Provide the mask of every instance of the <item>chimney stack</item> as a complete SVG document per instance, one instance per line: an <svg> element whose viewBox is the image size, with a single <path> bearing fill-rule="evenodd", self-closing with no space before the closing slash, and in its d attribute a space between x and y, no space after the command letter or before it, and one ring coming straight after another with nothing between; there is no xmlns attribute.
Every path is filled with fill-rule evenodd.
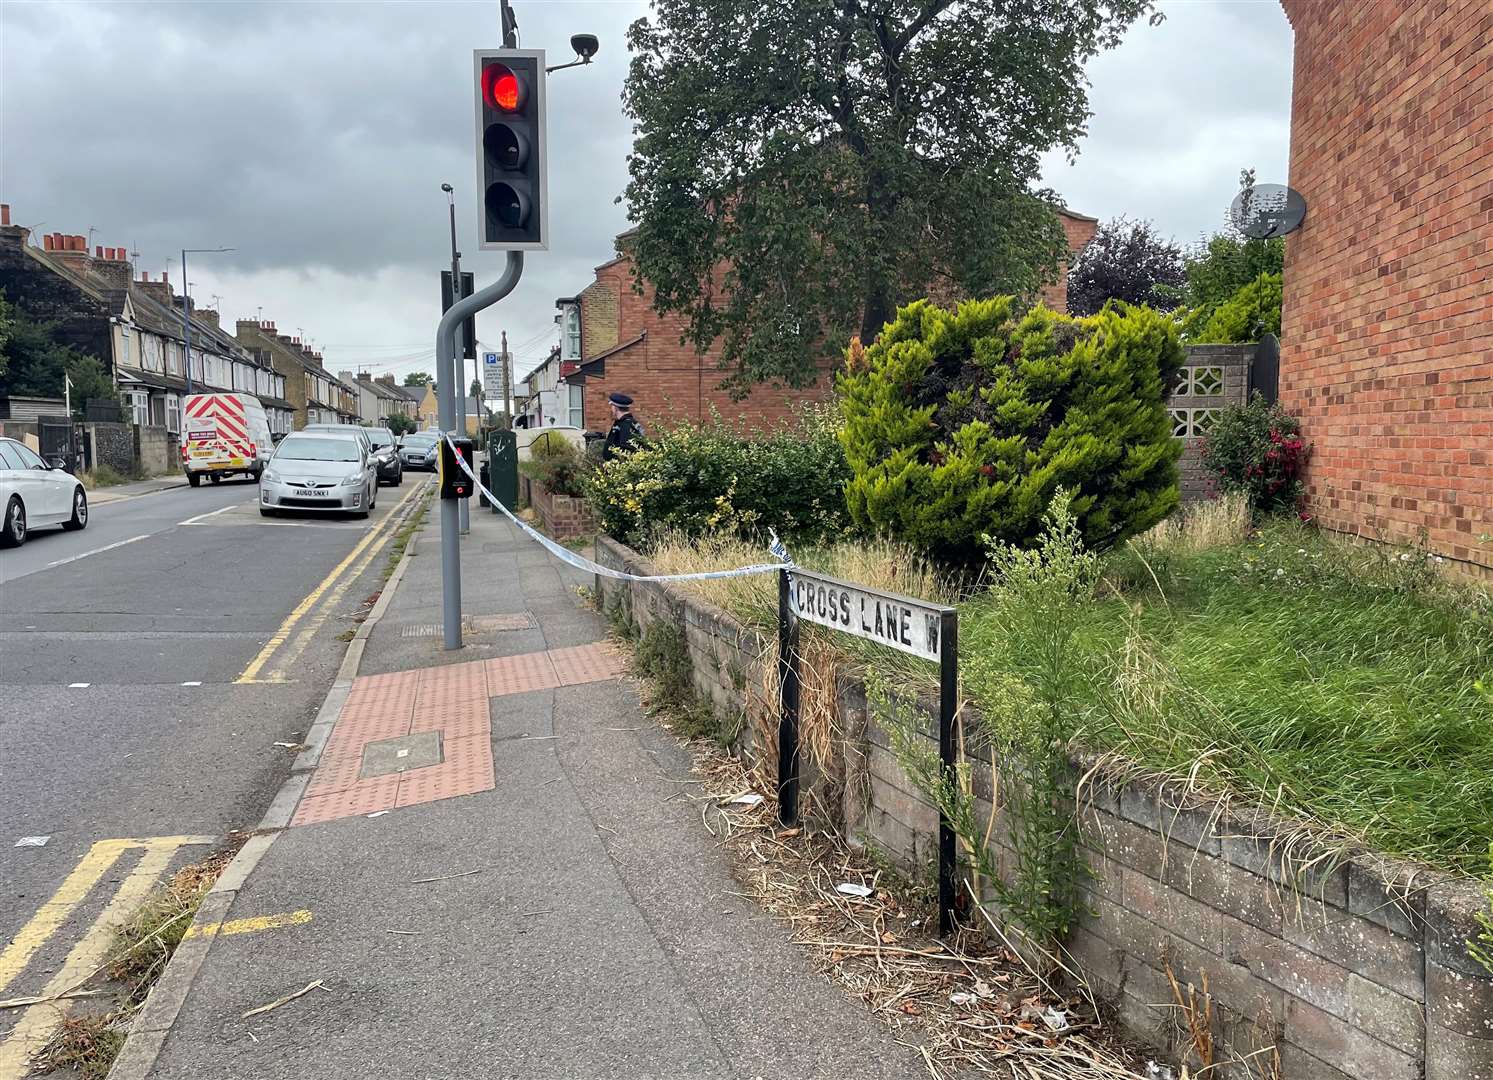
<svg viewBox="0 0 1493 1080"><path fill-rule="evenodd" d="M10 208L9 204L0 204L0 226L7 226L11 225L10 216Z"/></svg>
<svg viewBox="0 0 1493 1080"><path fill-rule="evenodd" d="M52 234L46 234L43 238L44 250L49 252L54 249L54 239Z"/></svg>

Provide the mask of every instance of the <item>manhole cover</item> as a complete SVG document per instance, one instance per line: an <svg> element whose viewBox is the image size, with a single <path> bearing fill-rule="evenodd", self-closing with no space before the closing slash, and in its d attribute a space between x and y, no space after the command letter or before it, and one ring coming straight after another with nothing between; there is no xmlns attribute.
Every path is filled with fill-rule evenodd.
<svg viewBox="0 0 1493 1080"><path fill-rule="evenodd" d="M415 769L441 764L443 757L440 731L429 731L369 743L364 748L360 778L370 778L400 773Z"/></svg>
<svg viewBox="0 0 1493 1080"><path fill-rule="evenodd" d="M468 617L463 620L463 633L478 634L532 629L535 625L533 618L528 612L513 614ZM415 624L402 627L399 635L404 638L429 637L439 637L443 632L443 624Z"/></svg>

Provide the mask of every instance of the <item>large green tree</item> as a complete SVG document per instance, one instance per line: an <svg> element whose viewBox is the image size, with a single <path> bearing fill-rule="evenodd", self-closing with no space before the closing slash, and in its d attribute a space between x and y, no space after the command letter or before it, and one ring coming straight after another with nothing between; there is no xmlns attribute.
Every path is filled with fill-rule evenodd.
<svg viewBox="0 0 1493 1080"><path fill-rule="evenodd" d="M1149 0L671 0L655 0L653 17L635 21L627 36L634 55L623 99L637 131L626 198L636 229L630 248L660 310L684 313L689 337L701 350L720 338L727 382L739 389L770 379L800 385L814 378L814 363L856 331L871 341L902 302L926 295L1031 294L1054 275L1065 241L1047 197L1033 189L1043 151L1076 147L1089 113L1083 64L1150 8Z"/></svg>

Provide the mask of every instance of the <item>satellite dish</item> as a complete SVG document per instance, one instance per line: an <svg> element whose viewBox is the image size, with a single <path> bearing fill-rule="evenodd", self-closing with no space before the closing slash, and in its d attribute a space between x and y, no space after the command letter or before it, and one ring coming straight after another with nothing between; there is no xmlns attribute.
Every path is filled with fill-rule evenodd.
<svg viewBox="0 0 1493 1080"><path fill-rule="evenodd" d="M1303 197L1293 189L1280 184L1259 184L1245 187L1234 199L1230 209L1230 218L1234 226L1247 238L1266 239L1285 235L1300 227L1306 211L1306 204Z"/></svg>

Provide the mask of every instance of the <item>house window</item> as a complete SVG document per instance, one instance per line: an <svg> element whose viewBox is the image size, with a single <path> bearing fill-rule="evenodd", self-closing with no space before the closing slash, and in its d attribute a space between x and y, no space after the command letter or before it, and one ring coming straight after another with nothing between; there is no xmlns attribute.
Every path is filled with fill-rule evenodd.
<svg viewBox="0 0 1493 1080"><path fill-rule="evenodd" d="M174 394L167 394L165 400L165 421L168 432L175 433L180 430L180 398Z"/></svg>
<svg viewBox="0 0 1493 1080"><path fill-rule="evenodd" d="M570 426L580 428L584 426L583 417L583 387L575 385L567 386L569 404L568 411L569 415L568 422Z"/></svg>
<svg viewBox="0 0 1493 1080"><path fill-rule="evenodd" d="M581 336L581 318L579 305L568 305L564 313L564 347L563 358L567 360L578 360L581 356L582 341Z"/></svg>
<svg viewBox="0 0 1493 1080"><path fill-rule="evenodd" d="M137 426L144 426L148 424L149 395L147 391L139 390L131 390L124 394L125 403L131 414L131 422Z"/></svg>

